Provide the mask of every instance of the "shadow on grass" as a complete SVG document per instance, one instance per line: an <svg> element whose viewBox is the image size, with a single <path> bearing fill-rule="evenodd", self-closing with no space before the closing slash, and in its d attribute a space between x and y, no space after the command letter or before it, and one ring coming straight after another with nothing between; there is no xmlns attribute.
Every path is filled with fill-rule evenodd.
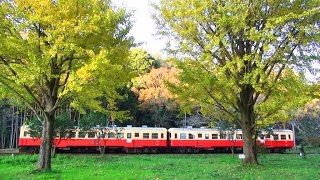
<svg viewBox="0 0 320 180"><path fill-rule="evenodd" d="M36 170L31 170L29 173L29 174L34 176L45 175L60 175L61 173L61 171L59 170L44 170L34 169Z"/></svg>

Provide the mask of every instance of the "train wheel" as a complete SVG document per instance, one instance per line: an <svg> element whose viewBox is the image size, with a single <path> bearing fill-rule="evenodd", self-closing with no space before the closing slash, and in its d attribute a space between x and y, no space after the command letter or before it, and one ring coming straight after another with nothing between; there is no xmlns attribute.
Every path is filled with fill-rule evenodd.
<svg viewBox="0 0 320 180"><path fill-rule="evenodd" d="M283 148L279 148L279 153L282 154L287 150Z"/></svg>
<svg viewBox="0 0 320 180"><path fill-rule="evenodd" d="M158 152L157 148L151 148L151 153L156 154Z"/></svg>
<svg viewBox="0 0 320 180"><path fill-rule="evenodd" d="M181 153L185 153L186 152L186 148L180 148L179 151Z"/></svg>
<svg viewBox="0 0 320 180"><path fill-rule="evenodd" d="M133 149L128 148L126 149L125 150L127 154L132 154L133 153Z"/></svg>
<svg viewBox="0 0 320 180"><path fill-rule="evenodd" d="M187 148L187 153L193 153L193 148Z"/></svg>
<svg viewBox="0 0 320 180"><path fill-rule="evenodd" d="M142 149L136 149L136 153L141 154L142 153Z"/></svg>
<svg viewBox="0 0 320 180"><path fill-rule="evenodd" d="M100 146L99 149L100 154L105 154L105 146Z"/></svg>
<svg viewBox="0 0 320 180"><path fill-rule="evenodd" d="M150 153L150 148L144 148L143 151L145 153Z"/></svg>

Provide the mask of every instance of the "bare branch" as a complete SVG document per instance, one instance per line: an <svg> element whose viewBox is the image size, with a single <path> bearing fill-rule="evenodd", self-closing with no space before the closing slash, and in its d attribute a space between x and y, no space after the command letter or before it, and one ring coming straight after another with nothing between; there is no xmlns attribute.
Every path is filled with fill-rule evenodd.
<svg viewBox="0 0 320 180"><path fill-rule="evenodd" d="M37 111L33 108L32 103L28 101L25 97L21 95L21 93L17 91L17 90L13 88L8 84L4 81L3 82L1 75L0 78L0 83L4 85L8 88L15 94L25 102L32 111L33 111L37 118L40 122L42 125L43 123L43 122ZM42 111L42 108L41 109Z"/></svg>

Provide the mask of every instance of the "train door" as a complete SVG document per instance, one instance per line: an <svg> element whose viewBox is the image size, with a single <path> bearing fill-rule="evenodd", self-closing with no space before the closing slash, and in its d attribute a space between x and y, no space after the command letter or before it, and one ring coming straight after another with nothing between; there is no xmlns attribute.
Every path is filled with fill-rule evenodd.
<svg viewBox="0 0 320 180"><path fill-rule="evenodd" d="M126 142L130 144L132 143L132 133L127 133L127 135Z"/></svg>

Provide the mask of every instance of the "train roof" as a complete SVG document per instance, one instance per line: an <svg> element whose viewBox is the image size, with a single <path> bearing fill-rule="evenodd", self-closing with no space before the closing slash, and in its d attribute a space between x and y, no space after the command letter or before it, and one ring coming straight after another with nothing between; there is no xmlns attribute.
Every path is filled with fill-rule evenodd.
<svg viewBox="0 0 320 180"><path fill-rule="evenodd" d="M274 129L271 131L276 132L292 132L292 130L286 129Z"/></svg>
<svg viewBox="0 0 320 180"><path fill-rule="evenodd" d="M169 130L173 131L171 130L176 131L219 131L219 129L215 128L170 128L167 130L171 131Z"/></svg>
<svg viewBox="0 0 320 180"><path fill-rule="evenodd" d="M166 131L167 129L166 128L154 127L123 127L123 129L128 130L146 130L161 131Z"/></svg>

